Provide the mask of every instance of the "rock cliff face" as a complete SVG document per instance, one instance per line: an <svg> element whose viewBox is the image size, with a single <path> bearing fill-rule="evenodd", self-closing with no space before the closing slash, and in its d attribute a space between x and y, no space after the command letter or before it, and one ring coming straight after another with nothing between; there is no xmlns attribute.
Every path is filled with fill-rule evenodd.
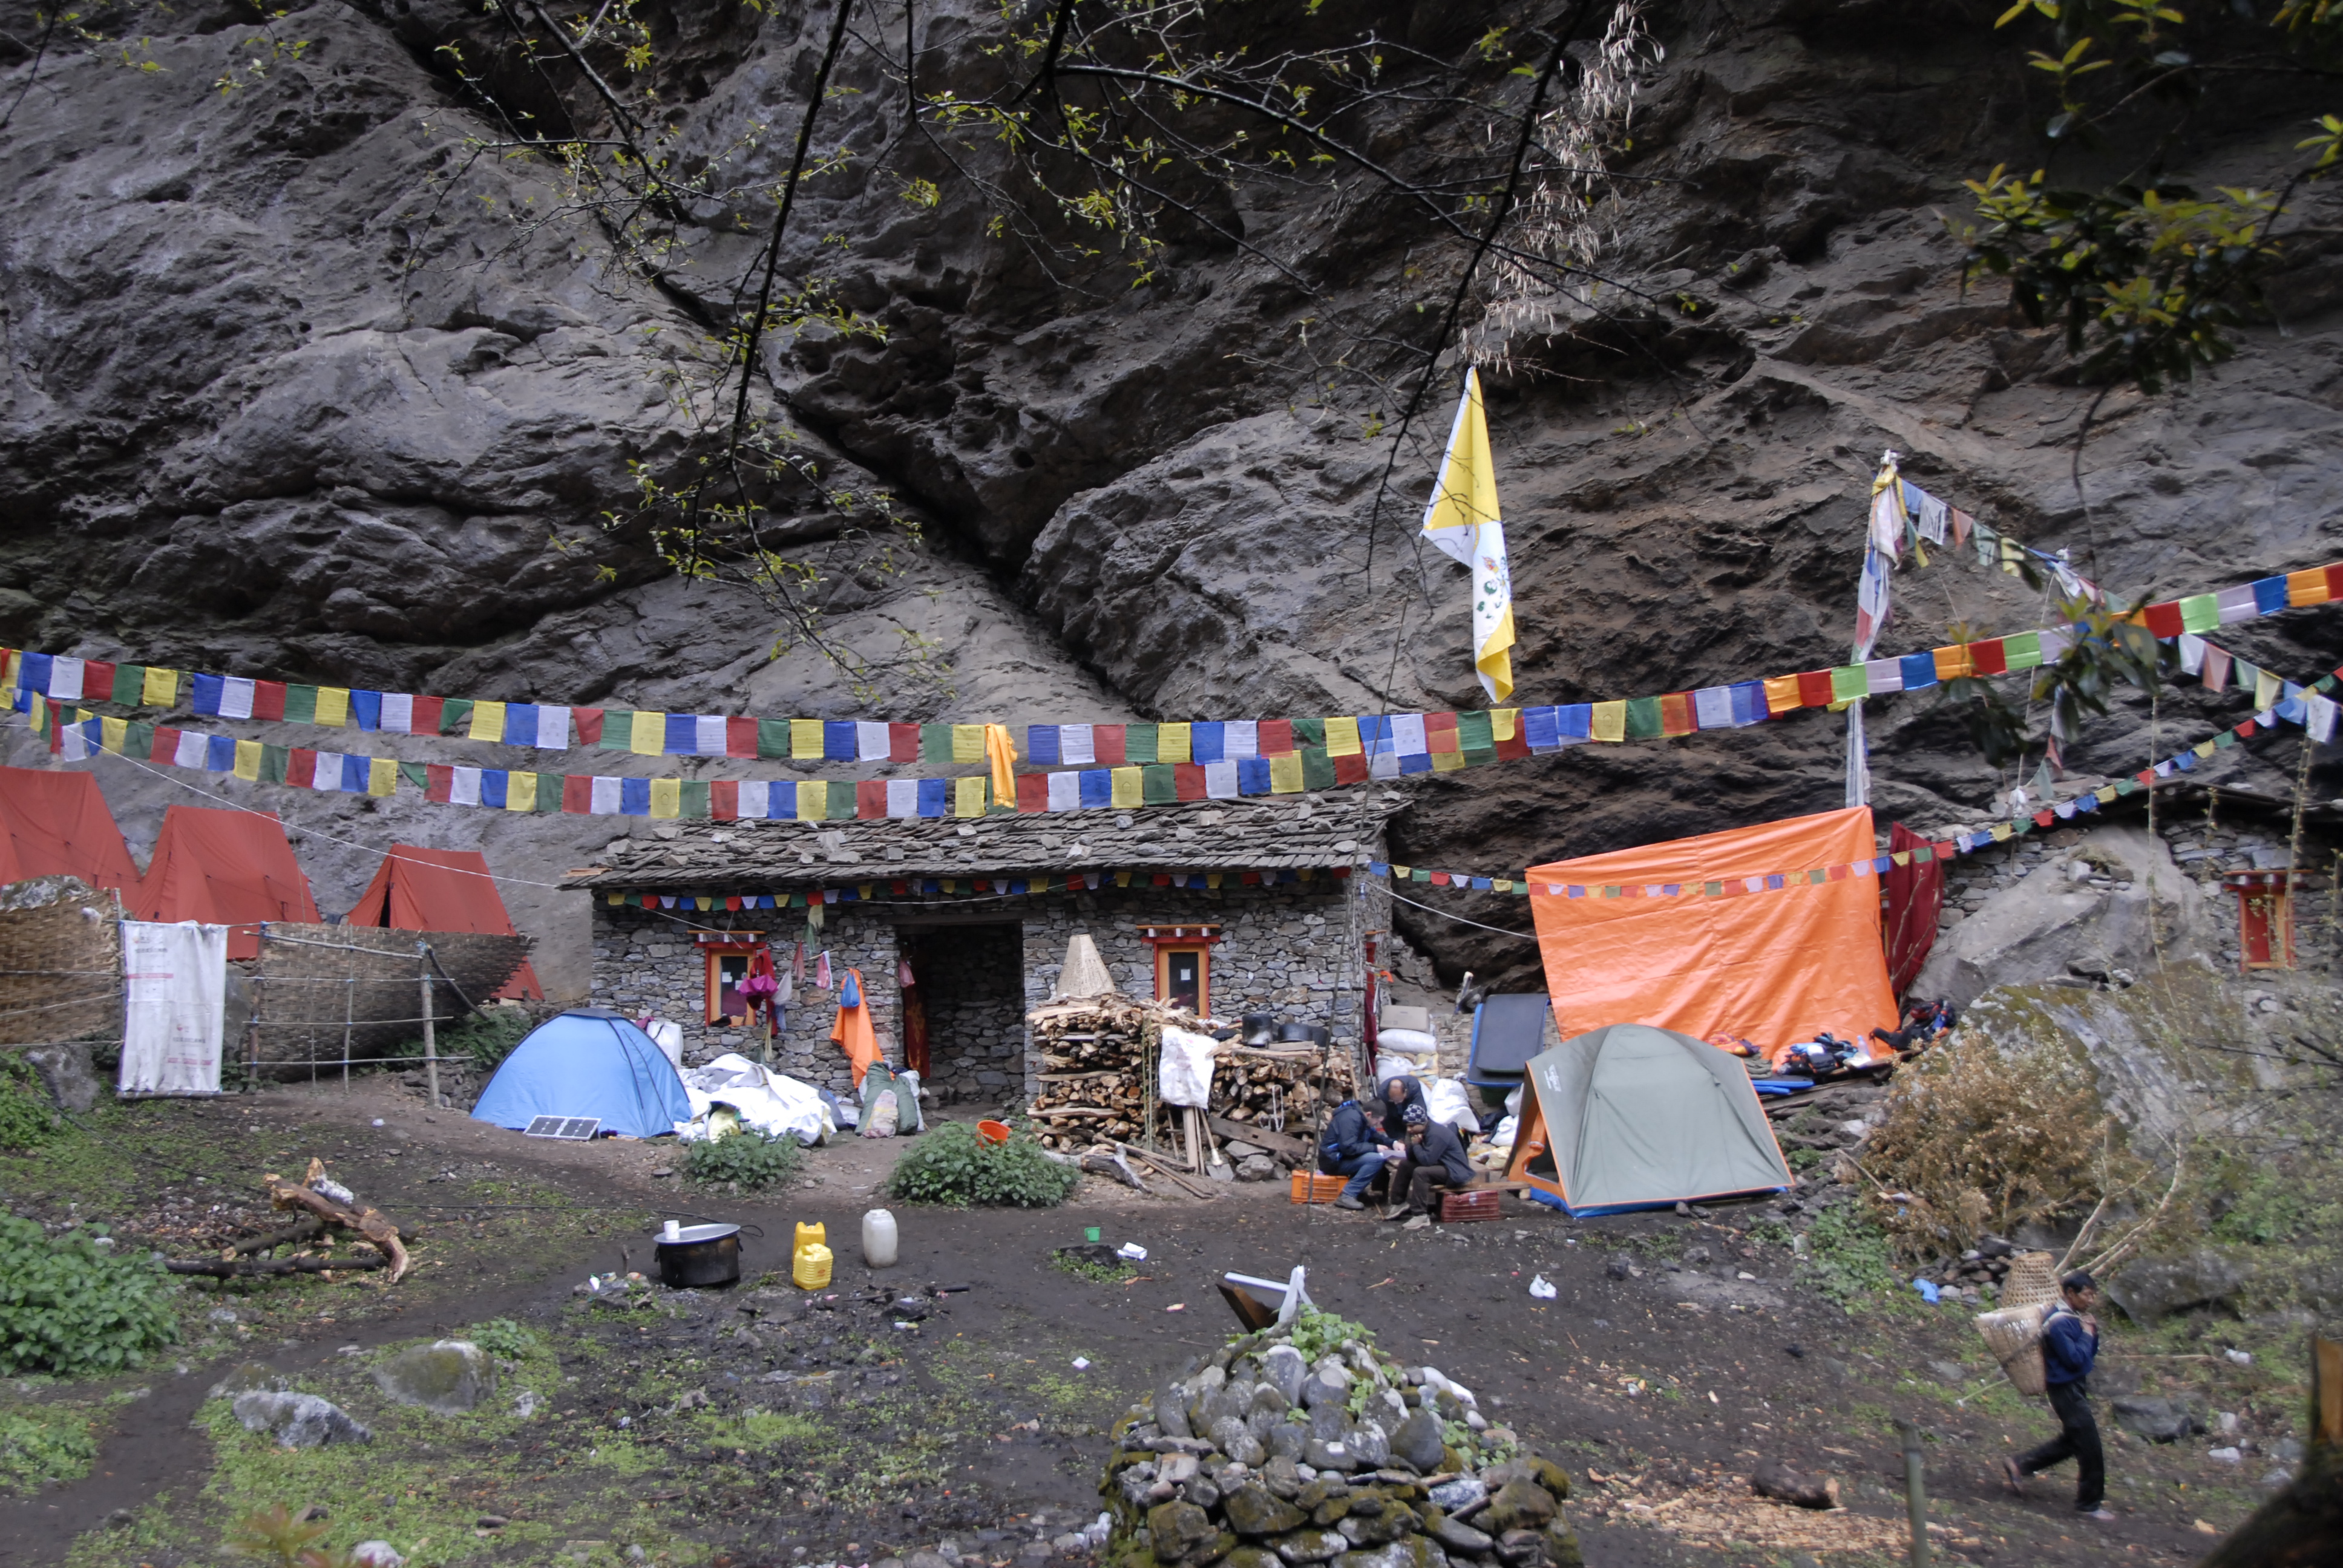
<svg viewBox="0 0 2343 1568"><path fill-rule="evenodd" d="M922 527L922 542L896 576L849 576L835 587L830 635L875 655L920 635L950 662L945 684L861 693L804 649L774 658L771 616L748 596L670 576L624 527L637 467L686 462L704 414L672 377L740 274L762 215L695 209L673 234L676 264L659 286L617 268L554 172L494 146L517 116L554 111L489 18L454 0L319 0L266 23L226 0L117 18L127 44L65 48L21 5L0 30L0 631L12 643L401 690L783 715L1165 719L1475 705L1462 571L1409 539L1445 430L1448 390L1429 400L1375 512L1397 397L1366 378L1406 373L1377 343L1429 340L1420 259L1437 239L1401 203L1262 198L1175 247L1154 283L1057 276L1014 239L988 234L982 165L903 126L900 85L856 66L824 135L885 150L809 186L784 270L884 323L885 342L799 333L769 357L778 415L830 483L888 487ZM1995 162L2031 163L2031 83L1988 15L1907 6L1773 2L1669 7L1617 215L1618 311L1513 345L1511 368L1488 377L1522 636L1519 701L1641 695L1812 667L1843 658L1865 500L1881 448L1906 454L1907 473L2126 596L2223 585L2338 556L2338 361L2332 243L2315 191L2282 279L2285 326L2248 333L2218 376L2156 401L2117 394L2102 406L2077 467L2074 437L2094 390L1989 289L1963 292L1943 219L1968 206L1959 182ZM1664 743L1594 748L1413 785L1397 839L1410 859L1498 872L1560 856L1838 804L1842 721L1812 712L1761 730ZM388 839L485 845L525 927L583 943L548 873L587 861L609 820L492 817L226 784L293 823L325 908L343 907ZM683 3L654 17L662 87L687 146L709 156L757 127L793 125L829 13ZM1992 775L1926 698L1873 702L1883 815L1938 820L1995 788ZM2041 597L1957 559L1902 575L1885 648L2046 619ZM2238 178L2311 111L2281 95L2198 122L2193 176ZM920 9L921 89L974 91L998 68L979 46L980 14ZM2343 657L2343 618L2303 612L2236 633L2237 649L2290 674ZM1424 916L1410 933L1453 970L1529 974L1526 943ZM1393 37L1461 59L1489 19L1440 5L1376 9ZM168 799L192 799L176 778L93 763L142 850ZM2129 770L2147 759L2145 708L2101 721L2071 754L2079 766ZM2196 739L2237 707L2169 695L2155 718L2161 739ZM1470 133L1430 112L1386 128L1395 144ZM779 497L803 512L801 554L830 548L817 496ZM582 947L541 961L548 984L582 983ZM1525 926L1519 906L1481 899L1457 912ZM763 130L753 162L787 160L787 138ZM1369 344L1347 367L1322 362L1322 344ZM909 179L934 179L933 206L903 200Z"/></svg>

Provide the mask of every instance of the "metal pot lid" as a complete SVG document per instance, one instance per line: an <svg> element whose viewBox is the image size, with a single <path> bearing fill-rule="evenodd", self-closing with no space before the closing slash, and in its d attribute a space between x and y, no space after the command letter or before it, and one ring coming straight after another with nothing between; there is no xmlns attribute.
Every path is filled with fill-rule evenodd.
<svg viewBox="0 0 2343 1568"><path fill-rule="evenodd" d="M739 1224L720 1223L705 1223L680 1227L677 1235L670 1237L661 1233L655 1238L660 1246L670 1246L709 1242L739 1233Z"/></svg>

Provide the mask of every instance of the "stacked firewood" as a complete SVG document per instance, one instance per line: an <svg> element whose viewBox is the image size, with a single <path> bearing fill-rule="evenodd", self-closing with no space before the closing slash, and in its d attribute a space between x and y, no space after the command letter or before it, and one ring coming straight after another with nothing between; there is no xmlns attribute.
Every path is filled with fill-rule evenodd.
<svg viewBox="0 0 2343 1568"><path fill-rule="evenodd" d="M1256 1048L1227 1047L1213 1082L1213 1113L1231 1121L1304 1136L1316 1121L1322 1055L1315 1047L1298 1044ZM1352 1070L1345 1052L1328 1052L1323 1060L1330 1109L1352 1094Z"/></svg>
<svg viewBox="0 0 2343 1568"><path fill-rule="evenodd" d="M1101 1140L1139 1141L1144 1134L1149 1083L1163 1024L1195 1030L1199 1020L1185 1011L1113 992L1044 1004L1028 1016L1035 1046L1041 1056L1039 1091L1028 1112L1044 1146L1067 1151L1083 1150Z"/></svg>

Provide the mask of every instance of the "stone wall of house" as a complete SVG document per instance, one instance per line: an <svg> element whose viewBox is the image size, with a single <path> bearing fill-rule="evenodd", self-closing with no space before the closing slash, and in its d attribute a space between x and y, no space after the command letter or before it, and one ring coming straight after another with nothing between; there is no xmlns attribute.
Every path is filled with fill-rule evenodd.
<svg viewBox="0 0 2343 1568"><path fill-rule="evenodd" d="M695 941L692 929L662 913L598 903L594 906L593 1004L634 1016L651 1013L681 1025L686 1064L695 1066L728 1050L761 1060L766 1046L760 1031L707 1022L705 950ZM842 983L847 968L860 969L867 983L874 1026L883 1054L891 1066L901 1062L895 930L891 921L846 905L827 909L825 928L807 942L807 976L783 1013L783 1027L772 1043L771 1062L793 1077L842 1094L852 1091L852 1070L830 1037L839 992L816 989L814 955L826 949L831 956L833 983ZM780 965L797 941L807 940L803 911L757 911L762 915L701 916L709 925L763 931Z"/></svg>
<svg viewBox="0 0 2343 1568"><path fill-rule="evenodd" d="M1022 1013L1051 995L1073 935L1088 932L1120 987L1134 996L1153 995L1153 953L1139 927L1212 924L1222 928L1211 959L1211 1006L1222 1018L1257 1010L1332 1028L1337 1050L1355 1050L1359 1036L1363 932L1388 913L1379 883L1367 881L1353 916L1348 880L1322 878L1308 882L1217 889L1115 888L1001 900L984 913L1022 929L1020 947L988 959L990 938L951 944L952 931L993 930L985 926L920 925L922 917L948 919L959 912L949 899L926 905L829 906L824 930L808 941L808 973L773 1048L773 1063L794 1077L843 1092L852 1084L845 1060L829 1040L837 992L813 990L813 953L829 950L836 980L850 964L864 976L882 1049L890 1065L901 1062L898 922L921 928L904 938L923 941L955 968L940 975L972 998L990 998L1003 968L1014 968L1017 987L1007 1000L973 1000L945 1020L930 1014L931 1078L953 1098L1016 1108L1031 1097L1040 1068L1023 1031ZM594 1003L635 1016L650 1011L682 1025L687 1063L697 1064L728 1050L757 1057L762 1039L749 1030L706 1023L705 960L689 928L667 915L604 903L594 906ZM805 935L802 910L699 917L709 924L763 930L780 956Z"/></svg>
<svg viewBox="0 0 2343 1568"><path fill-rule="evenodd" d="M928 1029L930 1080L946 1101L1001 1106L1022 1093L1026 960L1020 922L1012 920L1000 924L956 925L902 930L899 940L913 955L913 970Z"/></svg>

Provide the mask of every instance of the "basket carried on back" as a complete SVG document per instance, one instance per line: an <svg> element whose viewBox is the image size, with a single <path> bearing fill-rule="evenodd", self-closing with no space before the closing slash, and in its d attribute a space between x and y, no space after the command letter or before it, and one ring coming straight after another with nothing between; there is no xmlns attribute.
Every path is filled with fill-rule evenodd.
<svg viewBox="0 0 2343 1568"><path fill-rule="evenodd" d="M2012 1258L2002 1283L1999 1310L1977 1315L1976 1321L1987 1346L2013 1384L2023 1395L2038 1396L2046 1392L2046 1370L2040 1344L2046 1313L2059 1296L2055 1258L2048 1252L2026 1252Z"/></svg>

